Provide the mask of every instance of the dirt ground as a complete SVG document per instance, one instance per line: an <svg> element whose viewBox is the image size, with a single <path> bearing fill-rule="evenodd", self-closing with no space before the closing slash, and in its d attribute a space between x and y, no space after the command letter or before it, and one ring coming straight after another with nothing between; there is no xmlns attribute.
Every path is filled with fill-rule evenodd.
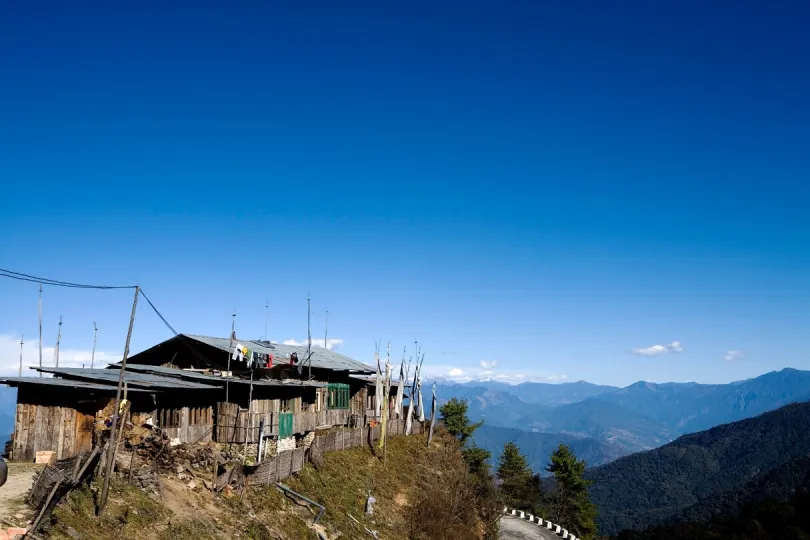
<svg viewBox="0 0 810 540"><path fill-rule="evenodd" d="M13 522L25 521L29 512L23 500L32 483L34 474L41 466L24 463L8 463L8 470L9 472L7 482L0 489L0 517ZM17 517L19 514L22 518Z"/></svg>

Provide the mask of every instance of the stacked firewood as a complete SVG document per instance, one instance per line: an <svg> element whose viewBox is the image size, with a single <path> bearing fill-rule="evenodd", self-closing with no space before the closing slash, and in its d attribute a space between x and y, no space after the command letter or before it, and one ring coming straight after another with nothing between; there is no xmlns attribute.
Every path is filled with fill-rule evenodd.
<svg viewBox="0 0 810 540"><path fill-rule="evenodd" d="M153 428L147 433L138 433L126 440L134 442L127 458L127 453L119 453L119 470L131 468L129 464L123 462L130 461L134 483L149 492L156 492L158 484L156 473L173 474L180 480L187 481L190 488L203 487L210 489L216 463L217 474L222 471L222 467L231 461L232 455L212 441L193 444L189 443L180 443L167 437L158 428Z"/></svg>

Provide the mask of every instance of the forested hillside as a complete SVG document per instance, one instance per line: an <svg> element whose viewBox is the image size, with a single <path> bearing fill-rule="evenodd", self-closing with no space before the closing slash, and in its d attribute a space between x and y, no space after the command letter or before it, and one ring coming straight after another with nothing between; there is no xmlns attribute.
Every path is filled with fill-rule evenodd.
<svg viewBox="0 0 810 540"><path fill-rule="evenodd" d="M600 532L614 535L623 529L642 529L650 526L738 507L740 494L774 485L773 479L801 468L801 460L792 466L788 464L810 454L810 404L800 402L754 418L716 427L709 430L685 436L661 448L624 457L614 462L588 471L587 476L592 482L591 495L599 510Z"/></svg>
<svg viewBox="0 0 810 540"><path fill-rule="evenodd" d="M566 444L573 450L580 459L584 459L589 465L597 465L610 462L623 455L620 448L605 443L593 438L584 438L566 434L531 432L510 428L505 428L490 426L485 423L475 431L472 438L476 445L490 452L493 457L497 457L507 442L513 442L521 448L532 470L544 476L549 475L545 468L548 463L549 457L560 444Z"/></svg>
<svg viewBox="0 0 810 540"><path fill-rule="evenodd" d="M810 494L804 489L785 501L770 499L746 506L739 514L728 516L718 516L707 522L688 522L650 528L643 531L622 531L615 540L804 540L810 537Z"/></svg>

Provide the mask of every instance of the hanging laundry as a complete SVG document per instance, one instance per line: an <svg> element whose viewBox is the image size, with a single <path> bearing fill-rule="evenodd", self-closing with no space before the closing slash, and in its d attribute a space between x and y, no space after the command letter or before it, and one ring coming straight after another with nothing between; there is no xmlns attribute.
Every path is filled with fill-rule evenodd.
<svg viewBox="0 0 810 540"><path fill-rule="evenodd" d="M243 352L243 348L240 343L239 345L238 342L233 352L231 359L234 360L242 361L244 353Z"/></svg>
<svg viewBox="0 0 810 540"><path fill-rule="evenodd" d="M293 366L298 362L297 352L293 352L290 356L290 365Z"/></svg>
<svg viewBox="0 0 810 540"><path fill-rule="evenodd" d="M267 357L267 368L270 369L273 367L273 356L272 354L268 354Z"/></svg>

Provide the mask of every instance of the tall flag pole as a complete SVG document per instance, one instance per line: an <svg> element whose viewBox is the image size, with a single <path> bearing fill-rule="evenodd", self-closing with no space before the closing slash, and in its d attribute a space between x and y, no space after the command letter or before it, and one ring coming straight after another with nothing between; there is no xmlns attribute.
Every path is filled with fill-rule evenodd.
<svg viewBox="0 0 810 540"><path fill-rule="evenodd" d="M375 351L376 368L375 391L375 417L379 418L381 415L381 401L383 397L382 394L383 385L382 384L382 377L380 364L379 351Z"/></svg>
<svg viewBox="0 0 810 540"><path fill-rule="evenodd" d="M402 418L402 409L404 386L404 379L406 378L405 371L405 350L403 350L403 357L401 363L399 378L397 389L397 394L395 400L395 410L396 418L398 419Z"/></svg>
<svg viewBox="0 0 810 540"><path fill-rule="evenodd" d="M93 347L91 355L91 369L95 368L94 367L94 358L97 342L97 328L95 320L94 323L94 338Z"/></svg>
<svg viewBox="0 0 810 540"><path fill-rule="evenodd" d="M432 409L430 422L430 426L427 444L430 445L432 441L433 436L436 417L437 409L436 385L435 381L432 386Z"/></svg>
<svg viewBox="0 0 810 540"><path fill-rule="evenodd" d="M58 334L54 354L54 363L56 368L60 367L59 366L59 355L61 338L62 316L60 316Z"/></svg>
<svg viewBox="0 0 810 540"><path fill-rule="evenodd" d="M20 356L19 371L18 376L20 377L22 376L23 356L24 334L22 337L21 335L20 348Z"/></svg>

